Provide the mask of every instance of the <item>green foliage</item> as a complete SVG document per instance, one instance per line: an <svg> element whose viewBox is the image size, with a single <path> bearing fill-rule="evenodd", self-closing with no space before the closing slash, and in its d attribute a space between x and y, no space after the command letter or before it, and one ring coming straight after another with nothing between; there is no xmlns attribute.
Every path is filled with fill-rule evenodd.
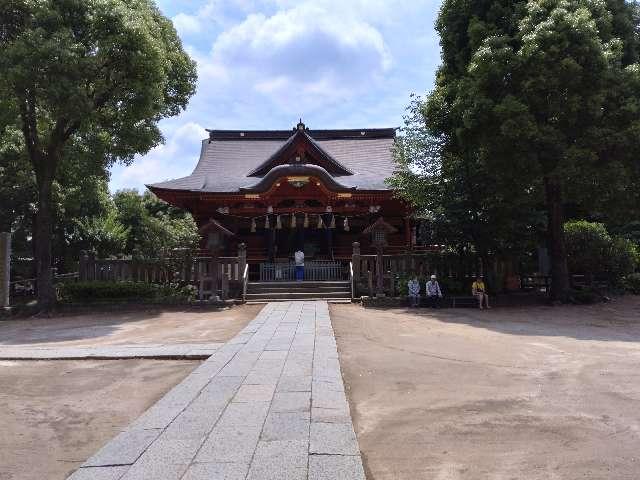
<svg viewBox="0 0 640 480"><path fill-rule="evenodd" d="M195 222L190 214L181 210L177 209L162 201L150 192L140 195L134 190L123 190L116 193L113 197L117 212L117 217L120 223L128 227L129 231L123 253L132 254L139 257L154 258L161 256L167 256L177 250L189 252L197 247L199 236Z"/></svg>
<svg viewBox="0 0 640 480"><path fill-rule="evenodd" d="M78 222L79 232L84 249L96 251L99 257L103 258L116 253L122 252L125 247L129 233L129 229L122 224L117 217L115 212L110 212L106 217L93 217L84 219Z"/></svg>
<svg viewBox="0 0 640 480"><path fill-rule="evenodd" d="M575 274L585 274L591 276L606 276L613 284L617 284L625 276L635 271L640 264L640 253L636 245L630 240L620 237L612 237L608 232L604 224L580 220L568 222L565 225L569 270Z"/></svg>
<svg viewBox="0 0 640 480"><path fill-rule="evenodd" d="M448 245L453 237L472 245L478 252L527 250L543 230L540 214L546 214L550 224L547 229L555 281L563 278L564 255L562 226L564 206L585 217L598 218L613 224L640 218L640 191L637 187L640 171L640 110L639 19L637 3L620 0L531 0L527 1L483 0L472 2L444 0L436 26L441 39L442 59L434 89L424 101L412 101L396 157L399 165L393 184L436 225L451 228L444 237Z"/></svg>
<svg viewBox="0 0 640 480"><path fill-rule="evenodd" d="M640 273L633 273L624 277L623 282L622 281L624 287L627 291L636 295L640 295Z"/></svg>
<svg viewBox="0 0 640 480"><path fill-rule="evenodd" d="M594 223L583 220L573 221L565 223L565 230L568 260L569 269L572 273L579 274L604 273L609 255L609 251L613 241L604 224L600 223Z"/></svg>
<svg viewBox="0 0 640 480"><path fill-rule="evenodd" d="M166 284L154 284L138 282L117 282L94 281L90 282L72 282L60 284L59 293L61 299L66 302L76 302L83 303L117 301L135 301L139 302L166 301L171 302L190 301L195 298L195 287L190 285Z"/></svg>
<svg viewBox="0 0 640 480"><path fill-rule="evenodd" d="M608 263L608 274L610 278L617 282L622 278L636 271L640 266L640 248L633 242L627 239L619 237L614 237L610 249L610 259Z"/></svg>
<svg viewBox="0 0 640 480"><path fill-rule="evenodd" d="M145 153L164 140L157 125L159 120L179 114L195 91L196 67L183 48L171 21L163 16L152 0L69 0L55 1L11 0L0 3L0 113L0 143L5 131L18 128L22 133L25 156L29 159L37 190L34 236L38 270L38 300L42 307L50 308L55 298L51 278L52 251L51 247L55 212L55 183L60 168L75 162L86 176L102 174L116 161L131 162L136 154Z"/></svg>

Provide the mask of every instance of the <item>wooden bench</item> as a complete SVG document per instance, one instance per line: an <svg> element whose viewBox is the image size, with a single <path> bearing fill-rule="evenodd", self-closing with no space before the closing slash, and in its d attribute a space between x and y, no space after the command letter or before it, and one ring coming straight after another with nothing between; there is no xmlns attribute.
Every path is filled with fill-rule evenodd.
<svg viewBox="0 0 640 480"><path fill-rule="evenodd" d="M451 308L459 308L463 307L472 308L477 308L478 304L478 299L475 297L470 295L468 296L458 296L444 297L451 300Z"/></svg>

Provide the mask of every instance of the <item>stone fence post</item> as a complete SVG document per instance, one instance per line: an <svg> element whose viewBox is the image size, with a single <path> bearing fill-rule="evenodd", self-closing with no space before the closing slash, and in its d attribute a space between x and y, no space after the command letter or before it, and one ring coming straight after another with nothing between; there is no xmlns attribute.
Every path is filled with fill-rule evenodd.
<svg viewBox="0 0 640 480"><path fill-rule="evenodd" d="M10 279L10 269L11 247L11 234L3 231L0 235L0 307L9 307Z"/></svg>

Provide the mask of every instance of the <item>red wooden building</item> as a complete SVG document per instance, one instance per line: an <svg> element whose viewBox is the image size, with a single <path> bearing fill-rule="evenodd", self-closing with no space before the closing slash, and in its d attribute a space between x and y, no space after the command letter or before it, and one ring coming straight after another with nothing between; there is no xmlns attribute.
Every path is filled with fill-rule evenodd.
<svg viewBox="0 0 640 480"><path fill-rule="evenodd" d="M149 189L165 201L188 210L192 213L203 233L203 248L209 242L219 243L222 255L236 255L238 243L246 243L248 264L275 262L291 258L296 249L303 248L307 260L346 260L351 258L353 242L360 241L362 254L372 253L371 238L362 232L381 217L395 232L388 235L386 253L398 253L410 249L414 235L409 206L396 197L384 181L394 173L393 150L396 129L309 130L301 121L293 130L251 131L209 130L209 138L203 140L199 161L192 174L187 177L149 185Z"/></svg>

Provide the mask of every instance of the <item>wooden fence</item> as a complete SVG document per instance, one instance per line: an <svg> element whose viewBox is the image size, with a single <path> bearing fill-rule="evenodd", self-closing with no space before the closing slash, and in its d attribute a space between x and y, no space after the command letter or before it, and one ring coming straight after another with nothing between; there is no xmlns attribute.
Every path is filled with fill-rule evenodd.
<svg viewBox="0 0 640 480"><path fill-rule="evenodd" d="M238 292L242 290L243 276L246 272L246 252L242 245L237 257L198 256L194 257L185 256L181 257L157 259L97 259L92 252L82 252L79 264L79 281L124 281L154 283L163 284L172 283L185 285L190 284L198 287L198 299L203 300L218 296L223 299L238 296Z"/></svg>
<svg viewBox="0 0 640 480"><path fill-rule="evenodd" d="M430 252L395 254L361 255L359 245L356 241L353 246L352 265L352 288L354 296L368 295L372 296L381 294L394 296L398 293L396 282L397 278L412 275L424 277L434 274L441 279L451 279L469 283L478 274L482 274L484 269L482 262L476 255L458 255L435 252Z"/></svg>

